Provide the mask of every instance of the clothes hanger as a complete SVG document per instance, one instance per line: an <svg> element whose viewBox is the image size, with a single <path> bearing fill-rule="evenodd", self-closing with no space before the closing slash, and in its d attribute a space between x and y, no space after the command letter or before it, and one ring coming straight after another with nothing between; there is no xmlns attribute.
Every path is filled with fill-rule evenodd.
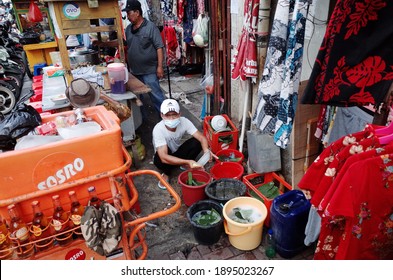
<svg viewBox="0 0 393 280"><path fill-rule="evenodd" d="M389 134L385 134L385 136L378 137L378 142L379 140L380 144L385 145L391 143L393 140L393 133ZM387 127L388 128L391 126Z"/></svg>
<svg viewBox="0 0 393 280"><path fill-rule="evenodd" d="M381 128L375 129L375 134L378 136L386 136L392 134L393 134L393 120L389 125Z"/></svg>

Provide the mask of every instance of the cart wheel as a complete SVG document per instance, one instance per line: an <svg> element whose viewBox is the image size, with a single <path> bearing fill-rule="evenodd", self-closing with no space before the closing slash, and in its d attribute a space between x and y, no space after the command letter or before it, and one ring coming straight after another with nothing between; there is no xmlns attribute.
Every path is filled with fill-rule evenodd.
<svg viewBox="0 0 393 280"><path fill-rule="evenodd" d="M8 78L14 81L19 88L22 88L23 84L23 82L19 75L14 74L10 74L6 73L5 75L7 79Z"/></svg>
<svg viewBox="0 0 393 280"><path fill-rule="evenodd" d="M5 115L11 111L15 105L16 101L16 99L12 91L6 87L1 85L0 86L0 112Z"/></svg>
<svg viewBox="0 0 393 280"><path fill-rule="evenodd" d="M7 87L8 89L12 91L14 95L16 100L18 100L20 96L21 92L21 87L19 87L17 83L14 79L10 79L5 81L8 85L6 85L2 84L2 85Z"/></svg>

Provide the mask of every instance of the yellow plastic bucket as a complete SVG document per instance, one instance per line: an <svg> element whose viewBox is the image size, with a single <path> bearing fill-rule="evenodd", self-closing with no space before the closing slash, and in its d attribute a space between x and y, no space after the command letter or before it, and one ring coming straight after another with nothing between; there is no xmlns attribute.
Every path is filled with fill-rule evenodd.
<svg viewBox="0 0 393 280"><path fill-rule="evenodd" d="M231 245L238 249L243 250L252 250L259 246L261 242L262 238L263 224L267 216L267 208L262 202L255 198L251 197L237 197L230 200L224 205L223 209L224 223L224 227L225 231L229 238ZM241 223L235 221L229 217L232 210L237 207L242 208L250 208L255 210L258 214L258 218L254 222L250 223Z"/></svg>

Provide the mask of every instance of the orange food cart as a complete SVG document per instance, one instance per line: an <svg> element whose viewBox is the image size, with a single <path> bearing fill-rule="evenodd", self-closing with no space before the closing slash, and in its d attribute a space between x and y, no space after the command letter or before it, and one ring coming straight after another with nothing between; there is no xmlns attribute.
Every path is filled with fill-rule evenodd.
<svg viewBox="0 0 393 280"><path fill-rule="evenodd" d="M34 252L28 259L73 259L82 257L86 259L105 259L109 258L130 259L143 259L147 256L148 248L144 236L145 222L173 213L181 207L180 197L158 172L151 170L144 170L130 171L131 157L122 144L121 131L118 118L112 111L108 111L104 106L97 106L84 109L86 117L100 124L102 130L96 133L29 148L0 153L0 169L2 173L0 177L0 214L4 217L8 217L7 208L10 204L16 204L22 218L30 227L33 216L31 204L34 200L38 200L45 215L50 218L53 212L51 197L56 194L60 196L61 203L65 211L70 211L69 191L75 191L81 204L87 205L89 198L87 190L89 186L94 185L100 198L110 203L119 211L122 221L122 235L115 255L103 256L88 248L83 238L75 238L68 246L59 246L57 241L62 233L54 234L46 238L53 240L51 248L40 251L38 241L31 241ZM174 198L175 202L170 208L141 217L134 215L138 201L138 194L133 177L144 176L155 176L160 182L166 186L170 196ZM16 243L9 248L0 252L0 257L18 259L18 252L23 247ZM55 114L42 116L43 123L55 120L56 116L72 114L72 110ZM76 232L79 228L74 227L68 231Z"/></svg>

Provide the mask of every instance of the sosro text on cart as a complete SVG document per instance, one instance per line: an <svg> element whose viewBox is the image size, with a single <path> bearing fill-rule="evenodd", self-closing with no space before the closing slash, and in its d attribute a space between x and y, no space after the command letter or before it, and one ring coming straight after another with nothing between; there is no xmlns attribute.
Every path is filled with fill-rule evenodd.
<svg viewBox="0 0 393 280"><path fill-rule="evenodd" d="M84 161L80 158L75 158L75 160L71 163L67 164L63 167L55 172L55 174L53 175L48 176L45 180L39 183L38 184L38 189L43 190L45 190L56 186L63 183L83 170L84 166Z"/></svg>

